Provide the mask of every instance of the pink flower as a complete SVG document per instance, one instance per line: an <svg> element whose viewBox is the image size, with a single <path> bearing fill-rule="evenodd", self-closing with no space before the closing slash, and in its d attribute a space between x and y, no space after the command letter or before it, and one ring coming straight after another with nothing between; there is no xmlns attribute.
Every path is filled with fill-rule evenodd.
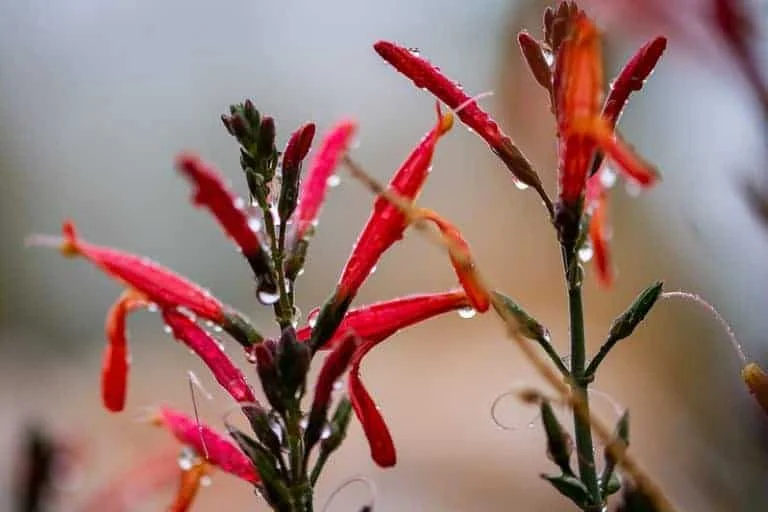
<svg viewBox="0 0 768 512"><path fill-rule="evenodd" d="M181 443L190 447L207 462L220 469L256 485L260 480L259 475L251 462L236 446L206 425L201 424L179 411L166 407L161 407L155 422L164 427Z"/></svg>
<svg viewBox="0 0 768 512"><path fill-rule="evenodd" d="M237 403L255 403L256 399L250 386L242 373L224 352L219 343L187 316L177 311L171 310L164 310L162 314L165 323L170 327L174 337L190 348L208 367L218 382L232 397Z"/></svg>

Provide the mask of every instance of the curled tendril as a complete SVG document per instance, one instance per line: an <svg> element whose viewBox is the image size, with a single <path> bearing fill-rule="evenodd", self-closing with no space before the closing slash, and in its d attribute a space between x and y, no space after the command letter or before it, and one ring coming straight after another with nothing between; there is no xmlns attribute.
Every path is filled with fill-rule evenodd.
<svg viewBox="0 0 768 512"><path fill-rule="evenodd" d="M359 475L350 478L341 483L329 496L321 510L321 512L328 512L330 504L331 504L338 494L350 485L358 482L365 485L370 495L370 497L366 504L361 507L360 510L370 511L374 510L374 507L377 500L377 490L375 485L372 480L364 476Z"/></svg>
<svg viewBox="0 0 768 512"><path fill-rule="evenodd" d="M676 291L665 292L661 294L660 299L666 299L679 298L693 303L703 308L713 316L723 328L727 335L731 344L744 367L748 364L748 359L742 346L731 327L715 307L700 296L694 293L680 290Z"/></svg>
<svg viewBox="0 0 768 512"><path fill-rule="evenodd" d="M529 385L521 384L509 389L498 395L493 401L491 405L490 412L491 418L495 425L503 430L510 431L517 431L519 427L506 424L498 418L498 408L502 401L511 397L516 398L521 401L528 404L539 404L543 399L555 403L561 403L561 399L550 397L545 395L537 389ZM540 416L538 412L526 425L530 428L536 423Z"/></svg>

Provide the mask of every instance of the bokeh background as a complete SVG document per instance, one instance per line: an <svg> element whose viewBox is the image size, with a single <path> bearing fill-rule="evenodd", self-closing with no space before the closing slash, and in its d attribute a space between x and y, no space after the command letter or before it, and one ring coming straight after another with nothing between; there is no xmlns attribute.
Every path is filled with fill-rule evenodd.
<svg viewBox="0 0 768 512"><path fill-rule="evenodd" d="M205 420L218 425L231 406L192 357L163 334L159 319L144 313L131 318L133 373L127 414L112 416L100 409L98 383L104 316L119 287L81 262L65 261L52 251L23 246L26 234L57 232L62 218L73 218L87 238L151 256L207 286L267 327L267 311L256 304L248 270L208 216L190 206L188 185L172 169L173 154L191 147L218 165L243 190L235 146L217 119L229 104L250 96L261 110L276 115L280 140L308 118L324 128L343 115L358 119L362 128L353 156L377 177L385 180L433 122L433 101L375 56L370 44L385 37L419 49L471 92L494 91L483 103L532 158L551 191L554 186L554 127L545 96L523 66L514 38L522 25L539 34L542 1L393 0L389 2L265 0L132 2L33 1L0 4L0 454L0 510L12 510L9 493L21 431L35 420L77 448L77 461L55 510L77 510L93 492L128 467L169 445L169 436L139 420L148 406L163 402L192 410L186 372L195 369L217 398L199 403ZM749 356L763 363L767 358L768 232L750 213L741 191L744 181L766 169L765 121L743 78L725 53L670 34L669 51L641 94L635 95L620 124L623 135L663 171L664 181L654 190L633 198L620 186L612 193L613 244L619 272L615 288L600 290L588 276L587 300L589 347L596 349L612 318L650 281L664 278L668 290L685 289L705 295L728 318ZM492 317L464 320L450 314L397 335L365 360L365 379L390 424L399 452L399 465L384 472L371 464L359 427L353 423L349 440L334 460L318 491L318 507L351 476L365 475L377 485L377 510L567 510L569 506L536 476L549 469L539 428L529 428L536 412L510 400L501 401L497 418L513 430L499 429L490 416L493 399L520 383L540 383ZM617 404L632 411L632 449L680 505L689 511L760 511L768 507L768 464L765 421L740 384L738 362L717 322L689 304L669 301L658 305L643 329L610 356L596 384L598 408L611 421ZM551 327L558 349L566 351L567 319L556 242L534 194L515 190L508 173L479 139L460 126L441 142L422 201L460 225L488 278ZM299 305L305 313L328 294L371 206L370 194L344 174L323 212L307 270L299 284ZM361 303L417 291L437 291L454 285L453 273L440 251L413 233L384 258L357 300ZM631 51L662 27L643 22L627 1L617 13L599 10L604 1L589 2L605 22L607 71L613 75ZM220 474L201 494L197 510L261 510L246 487ZM340 492L327 510L353 510L367 500L365 486L354 484ZM160 509L163 497L145 508Z"/></svg>

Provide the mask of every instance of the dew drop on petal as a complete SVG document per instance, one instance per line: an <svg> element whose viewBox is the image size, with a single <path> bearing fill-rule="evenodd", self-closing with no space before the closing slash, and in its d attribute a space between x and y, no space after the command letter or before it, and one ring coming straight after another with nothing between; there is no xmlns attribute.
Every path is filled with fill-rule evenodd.
<svg viewBox="0 0 768 512"><path fill-rule="evenodd" d="M155 303L149 303L147 307L147 311L152 312L150 313L155 313L159 311L159 306Z"/></svg>
<svg viewBox="0 0 768 512"><path fill-rule="evenodd" d="M369 272L370 275L374 274L377 270L377 266L375 265L374 265Z"/></svg>
<svg viewBox="0 0 768 512"><path fill-rule="evenodd" d="M471 307L466 307L458 310L457 312L460 318L465 319L470 319L476 316L477 313L475 309Z"/></svg>
<svg viewBox="0 0 768 512"><path fill-rule="evenodd" d="M244 210L246 206L246 201L241 197L236 197L234 201L234 207L239 210Z"/></svg>
<svg viewBox="0 0 768 512"><path fill-rule="evenodd" d="M172 328L168 325L164 325L163 327L163 331L164 333L169 335L172 334Z"/></svg>
<svg viewBox="0 0 768 512"><path fill-rule="evenodd" d="M311 311L310 312L307 317L307 322L309 326L309 327L314 328L317 322L318 317L319 313L319 310L320 309L316 308Z"/></svg>
<svg viewBox="0 0 768 512"><path fill-rule="evenodd" d="M413 56L420 57L420 49L416 47L411 47L407 49Z"/></svg>
<svg viewBox="0 0 768 512"><path fill-rule="evenodd" d="M331 188L334 188L338 186L341 182L341 177L335 174L331 174L327 179L327 186Z"/></svg>
<svg viewBox="0 0 768 512"><path fill-rule="evenodd" d="M343 379L337 379L333 384L333 390L341 390L344 384Z"/></svg>
<svg viewBox="0 0 768 512"><path fill-rule="evenodd" d="M261 221L257 218L256 217L252 217L248 219L248 225L251 230L255 232L259 232L261 229L262 225Z"/></svg>
<svg viewBox="0 0 768 512"><path fill-rule="evenodd" d="M604 165L600 173L600 182L604 188L608 189L613 187L617 180L617 174L615 170L609 166Z"/></svg>
<svg viewBox="0 0 768 512"><path fill-rule="evenodd" d="M578 250L578 256L581 262L587 262L591 260L593 256L594 251L591 245L586 243Z"/></svg>

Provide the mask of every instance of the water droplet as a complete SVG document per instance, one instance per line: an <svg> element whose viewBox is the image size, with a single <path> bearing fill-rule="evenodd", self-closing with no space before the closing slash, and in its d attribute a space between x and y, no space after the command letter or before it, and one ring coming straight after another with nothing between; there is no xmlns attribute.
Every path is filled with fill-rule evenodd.
<svg viewBox="0 0 768 512"><path fill-rule="evenodd" d="M279 301L280 297L278 293L273 292L269 290L257 290L257 298L261 304L266 305L272 305Z"/></svg>
<svg viewBox="0 0 768 512"><path fill-rule="evenodd" d="M197 457L195 453L190 449L185 447L182 450L177 460L179 466L181 470L186 471L190 470L194 466L197 461Z"/></svg>
<svg viewBox="0 0 768 512"><path fill-rule="evenodd" d="M147 307L147 311L152 312L150 313L155 313L159 311L159 306L155 303L149 303Z"/></svg>
<svg viewBox="0 0 768 512"><path fill-rule="evenodd" d="M600 182L604 188L608 189L613 187L617 180L617 175L616 171L612 168L608 166L604 165L600 173Z"/></svg>
<svg viewBox="0 0 768 512"><path fill-rule="evenodd" d="M257 358L254 350L251 350L246 353L246 359L249 363L253 364L257 363Z"/></svg>
<svg viewBox="0 0 768 512"><path fill-rule="evenodd" d="M173 331L172 332L172 328L168 325L164 325L163 328L163 332L166 334L171 335Z"/></svg>
<svg viewBox="0 0 768 512"><path fill-rule="evenodd" d="M338 390L342 389L344 384L343 379L337 379L333 384L333 390Z"/></svg>
<svg viewBox="0 0 768 512"><path fill-rule="evenodd" d="M554 63L554 57L553 53L548 51L544 51L543 53L544 59L548 66L552 66Z"/></svg>
<svg viewBox="0 0 768 512"><path fill-rule="evenodd" d="M212 479L211 477L207 475L203 475L200 479L200 485L203 487L209 487L212 483Z"/></svg>
<svg viewBox="0 0 768 512"><path fill-rule="evenodd" d="M259 232L260 231L262 227L262 223L259 218L254 217L252 217L248 219L248 225L251 230L255 232Z"/></svg>
<svg viewBox="0 0 768 512"><path fill-rule="evenodd" d="M301 276L304 274L305 270L306 269L302 268L300 269L299 270L296 275L298 276L296 277Z"/></svg>
<svg viewBox="0 0 768 512"><path fill-rule="evenodd" d="M307 416L306 416L300 420L299 425L301 429L306 430L307 426L308 428L309 420Z"/></svg>
<svg viewBox="0 0 768 512"><path fill-rule="evenodd" d="M408 50L413 56L420 57L420 49L416 47L410 47L412 48L408 48Z"/></svg>
<svg viewBox="0 0 768 512"><path fill-rule="evenodd" d="M477 313L475 309L471 307L464 307L466 308L462 308L457 311L460 318L465 319L469 319L473 318L476 314Z"/></svg>
<svg viewBox="0 0 768 512"><path fill-rule="evenodd" d="M307 317L307 324L308 324L310 328L314 328L317 323L317 321L319 313L319 308L316 308L311 311L310 312Z"/></svg>
<svg viewBox="0 0 768 512"><path fill-rule="evenodd" d="M323 440L327 439L331 436L332 432L332 429L330 425L326 423L323 427L320 434L320 439Z"/></svg>
<svg viewBox="0 0 768 512"><path fill-rule="evenodd" d="M219 324L214 324L212 330L216 333L221 333L223 330L222 326L218 325Z"/></svg>
<svg viewBox="0 0 768 512"><path fill-rule="evenodd" d="M338 175L334 174L333 174L328 177L327 182L327 186L331 188L335 188L336 187L341 183L341 179Z"/></svg>
<svg viewBox="0 0 768 512"><path fill-rule="evenodd" d="M239 210L244 210L246 206L246 201L241 197L236 197L233 203L235 208Z"/></svg>
<svg viewBox="0 0 768 512"><path fill-rule="evenodd" d="M529 186L523 182L517 179L513 179L513 182L516 188L520 190L525 190L529 188Z"/></svg>
<svg viewBox="0 0 768 512"><path fill-rule="evenodd" d="M370 275L374 274L377 270L377 266L375 265L374 265L369 272Z"/></svg>
<svg viewBox="0 0 768 512"><path fill-rule="evenodd" d="M587 262L591 260L593 256L594 252L593 247L588 243L584 243L578 252L578 256L581 262Z"/></svg>

